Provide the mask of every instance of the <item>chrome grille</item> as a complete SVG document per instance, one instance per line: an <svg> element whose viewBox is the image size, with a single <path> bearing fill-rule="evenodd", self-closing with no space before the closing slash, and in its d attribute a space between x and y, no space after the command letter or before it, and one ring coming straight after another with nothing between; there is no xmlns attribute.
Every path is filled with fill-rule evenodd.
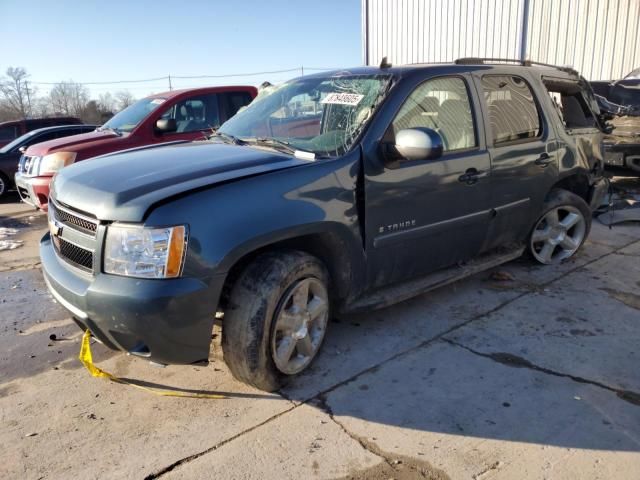
<svg viewBox="0 0 640 480"><path fill-rule="evenodd" d="M93 252L90 251L75 245L59 237L53 242L58 252L65 260L79 268L91 272L93 269Z"/></svg>
<svg viewBox="0 0 640 480"><path fill-rule="evenodd" d="M48 214L51 231L51 236L55 251L60 258L75 267L88 272L93 272L94 253L97 246L97 240L98 220L88 217L69 208L59 205L54 199L50 199L48 206Z"/></svg>
<svg viewBox="0 0 640 480"><path fill-rule="evenodd" d="M96 236L97 222L93 221L81 216L72 213L66 210L62 209L56 204L49 202L48 208L52 210L52 213L55 219L63 224L71 226L84 233L92 236Z"/></svg>

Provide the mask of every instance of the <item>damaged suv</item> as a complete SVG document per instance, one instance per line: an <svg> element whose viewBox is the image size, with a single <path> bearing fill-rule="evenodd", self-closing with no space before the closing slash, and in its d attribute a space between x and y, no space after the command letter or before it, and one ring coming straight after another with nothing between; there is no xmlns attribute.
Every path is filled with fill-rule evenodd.
<svg viewBox="0 0 640 480"><path fill-rule="evenodd" d="M559 263L575 254L589 234L592 206L599 204L606 190L602 175L601 133L595 100L584 79L572 70L527 64L490 64L478 59L462 59L453 64L366 67L307 76L287 82L227 121L209 141L130 151L63 168L53 180L49 212L50 232L41 240L40 251L45 279L54 297L70 311L80 328L87 329L106 346L162 364L189 364L208 360L214 319L221 319L223 357L236 378L261 389L273 390L308 367L320 349L332 316L386 306L528 253L535 261L545 264Z"/></svg>

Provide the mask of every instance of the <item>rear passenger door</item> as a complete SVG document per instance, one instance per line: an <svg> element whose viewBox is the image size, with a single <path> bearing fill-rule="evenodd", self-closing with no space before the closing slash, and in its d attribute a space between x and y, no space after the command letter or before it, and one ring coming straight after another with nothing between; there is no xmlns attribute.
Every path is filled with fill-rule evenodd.
<svg viewBox="0 0 640 480"><path fill-rule="evenodd" d="M474 74L476 85L482 99L486 127L488 149L491 159L491 177L490 182L494 215L484 249L524 240L540 211L546 195L557 178L557 141L541 106L542 92L533 87L530 78L509 73L498 72L487 74Z"/></svg>
<svg viewBox="0 0 640 480"><path fill-rule="evenodd" d="M381 172L373 167L365 175L365 211L369 277L370 284L380 286L418 276L471 258L479 253L485 240L490 218L491 198L490 185L490 161L477 119L479 104L467 74L427 79L412 89L384 134L383 143L393 144L397 133L406 128L426 127L437 131L443 139L444 151L441 157L429 160L403 160L393 168L389 166ZM379 157L371 165L385 163ZM384 155L379 148L376 156Z"/></svg>
<svg viewBox="0 0 640 480"><path fill-rule="evenodd" d="M238 111L240 109L250 104L253 99L249 92L243 91L237 91L233 92L225 92L218 94L219 102L220 117L221 123L223 123L235 115Z"/></svg>

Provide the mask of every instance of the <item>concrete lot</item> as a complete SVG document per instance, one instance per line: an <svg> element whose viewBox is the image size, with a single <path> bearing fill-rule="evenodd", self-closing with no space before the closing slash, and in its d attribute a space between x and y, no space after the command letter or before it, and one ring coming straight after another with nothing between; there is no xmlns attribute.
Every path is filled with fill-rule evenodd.
<svg viewBox="0 0 640 480"><path fill-rule="evenodd" d="M0 205L0 226L17 229L10 237L25 244L0 256L0 478L41 479L95 478L372 479L640 479L640 224L622 224L610 230L594 221L591 237L577 258L556 267L540 267L522 259L466 280L387 309L332 322L324 349L310 371L278 394L265 394L233 381L221 358L219 343L214 339L213 363L209 367L173 366L162 369L93 344L94 358L99 366L119 376L190 391L222 392L228 399L212 400L159 397L126 385L91 377L76 359L81 334L61 307L48 296L38 267L37 242L45 228L45 217L10 201ZM640 181L626 182L640 192Z"/></svg>

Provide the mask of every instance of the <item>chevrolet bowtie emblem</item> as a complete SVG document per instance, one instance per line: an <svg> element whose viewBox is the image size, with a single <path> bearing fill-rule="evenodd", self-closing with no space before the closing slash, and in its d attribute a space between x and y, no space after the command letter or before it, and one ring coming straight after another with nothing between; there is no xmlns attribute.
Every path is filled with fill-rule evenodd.
<svg viewBox="0 0 640 480"><path fill-rule="evenodd" d="M54 221L49 222L49 226L50 232L52 236L59 236L62 234L63 226L59 223L57 221L53 220Z"/></svg>

